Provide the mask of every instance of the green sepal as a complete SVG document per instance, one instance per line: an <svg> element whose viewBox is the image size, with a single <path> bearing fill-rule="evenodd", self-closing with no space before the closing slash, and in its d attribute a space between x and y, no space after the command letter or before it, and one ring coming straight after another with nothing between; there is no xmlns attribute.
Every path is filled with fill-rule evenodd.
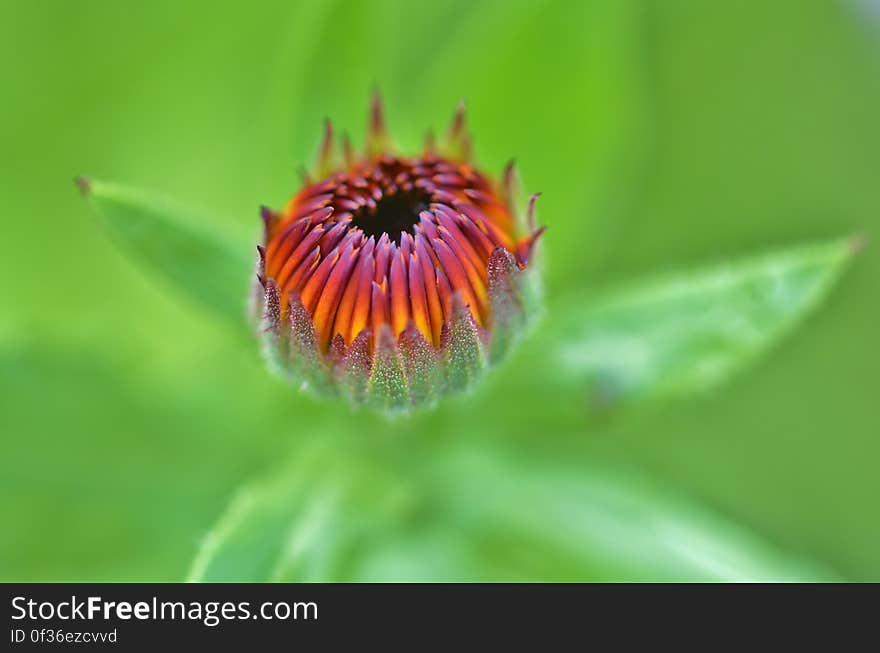
<svg viewBox="0 0 880 653"><path fill-rule="evenodd" d="M488 284L488 294L491 312L489 359L492 364L498 362L507 354L523 332L526 322L520 287L522 272L519 268L513 255L505 249L499 246L492 253L489 259L487 268Z"/></svg>
<svg viewBox="0 0 880 653"><path fill-rule="evenodd" d="M446 378L446 388L448 392L462 391L470 386L480 375L485 365L486 358L481 335L470 311L464 303L460 292L455 292L451 304L451 317L444 326L441 335L441 346Z"/></svg>
<svg viewBox="0 0 880 653"><path fill-rule="evenodd" d="M313 322L308 310L304 307L298 293L290 292L287 324L289 337L288 368L294 379L302 379L306 389L318 394L333 396L337 394L337 388L332 378L332 371L327 360L320 354Z"/></svg>
<svg viewBox="0 0 880 653"><path fill-rule="evenodd" d="M337 366L337 376L339 384L343 392L354 405L363 404L366 399L368 385L370 378L372 363L370 352L370 339L371 333L369 329L363 329L354 339L345 351L342 358Z"/></svg>
<svg viewBox="0 0 880 653"><path fill-rule="evenodd" d="M409 408L410 394L402 358L397 343L390 326L383 324L379 329L375 339L372 369L367 388L367 403L374 408L387 413L404 412Z"/></svg>
<svg viewBox="0 0 880 653"><path fill-rule="evenodd" d="M441 389L443 381L437 353L418 330L411 320L407 327L401 334L399 338L399 347L410 394L410 400L414 406L420 407L430 403L436 399Z"/></svg>

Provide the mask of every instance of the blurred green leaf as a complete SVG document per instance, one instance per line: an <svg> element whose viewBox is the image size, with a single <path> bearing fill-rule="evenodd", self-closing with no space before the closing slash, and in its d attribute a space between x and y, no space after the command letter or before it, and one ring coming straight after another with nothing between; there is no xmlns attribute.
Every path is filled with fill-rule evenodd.
<svg viewBox="0 0 880 653"><path fill-rule="evenodd" d="M393 538L393 525L403 519L411 504L408 493L400 482L387 476L381 469L354 463L325 446L309 447L278 475L244 488L235 496L223 517L206 537L191 567L188 580L193 581L327 581L346 579L349 566L362 550L370 549L373 538Z"/></svg>
<svg viewBox="0 0 880 653"><path fill-rule="evenodd" d="M833 578L829 571L779 550L751 533L628 470L605 467L593 460L560 462L528 450L502 451L469 443L466 447L406 454L393 466L376 465L364 458L342 462L331 446L310 450L272 480L252 485L239 493L215 528L207 535L190 571L190 581L548 581L664 581L807 581Z"/></svg>
<svg viewBox="0 0 880 653"><path fill-rule="evenodd" d="M209 231L210 223L192 211L140 190L116 184L80 178L77 182L113 240L152 271L170 281L172 286L200 304L234 321L243 322L248 274L254 263L233 245L217 234Z"/></svg>
<svg viewBox="0 0 880 653"><path fill-rule="evenodd" d="M791 248L759 257L650 280L607 295L582 307L574 297L555 304L559 315L549 339L556 344L546 372L559 384L574 384L586 387L593 407L600 410L629 399L685 395L714 387L775 343L823 299L859 246L859 239L840 239L818 244Z"/></svg>
<svg viewBox="0 0 880 653"><path fill-rule="evenodd" d="M490 448L471 446L460 449L441 462L437 489L451 509L449 528L470 542L492 543L496 549L487 551L487 560L504 560L505 552L518 554L508 560L511 567L503 571L503 580L567 580L652 582L681 581L813 581L833 578L833 574L822 566L780 549L745 528L730 521L677 492L631 469L603 463L593 457L562 460L543 447L536 449L528 447L499 451L496 445Z"/></svg>

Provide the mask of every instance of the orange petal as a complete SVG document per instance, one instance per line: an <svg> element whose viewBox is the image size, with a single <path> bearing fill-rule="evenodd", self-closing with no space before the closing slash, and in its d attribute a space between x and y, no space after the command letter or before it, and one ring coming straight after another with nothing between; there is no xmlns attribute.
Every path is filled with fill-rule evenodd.
<svg viewBox="0 0 880 653"><path fill-rule="evenodd" d="M358 288L351 319L349 335L352 339L357 337L360 332L367 327L371 309L372 289L373 262L372 260L367 264L361 266L359 272Z"/></svg>
<svg viewBox="0 0 880 653"><path fill-rule="evenodd" d="M417 328L429 343L433 337L422 268L416 253L411 252L408 268L408 277L412 317Z"/></svg>
<svg viewBox="0 0 880 653"><path fill-rule="evenodd" d="M359 252L360 247L355 245L356 234L350 234L343 249L338 262L333 268L320 294L313 316L313 320L318 338L318 345L321 350L325 348L330 339L334 319L338 304L350 276Z"/></svg>
<svg viewBox="0 0 880 653"><path fill-rule="evenodd" d="M459 241L454 238L442 225L438 230L442 239L450 248L464 271L472 289L477 303L471 306L473 311L484 317L487 313L487 290L485 278L485 264L479 268L472 262Z"/></svg>
<svg viewBox="0 0 880 653"><path fill-rule="evenodd" d="M482 326L482 321L477 298L466 273L460 261L451 248L442 239L436 239L431 242L432 247L439 257L453 290L462 292L465 303L470 309L478 323Z"/></svg>
<svg viewBox="0 0 880 653"><path fill-rule="evenodd" d="M475 222L478 227L485 233L486 233L495 245L500 245L512 251L512 242L510 236L499 227L480 209L471 203L465 202L456 202L452 205L456 210L462 213Z"/></svg>
<svg viewBox="0 0 880 653"><path fill-rule="evenodd" d="M303 305L309 313L313 315L320 295L330 275L340 258L341 253L337 247L324 258L306 282L301 293L301 298Z"/></svg>
<svg viewBox="0 0 880 653"><path fill-rule="evenodd" d="M382 326L388 324L388 304L385 286L387 282L383 279L382 284L373 281L371 285L371 308L370 312L371 324L371 329L374 335L378 334Z"/></svg>
<svg viewBox="0 0 880 653"><path fill-rule="evenodd" d="M437 291L440 301L443 314L443 319L441 325L452 318L452 306L453 292L449 281L439 265L435 270L436 285Z"/></svg>
<svg viewBox="0 0 880 653"><path fill-rule="evenodd" d="M470 262L484 284L487 282L486 264L486 259L480 256L468 238L464 235L455 222L455 217L451 210L441 206L436 213L438 220L440 229L445 229L463 253L467 261Z"/></svg>
<svg viewBox="0 0 880 653"><path fill-rule="evenodd" d="M267 271L270 276L274 277L287 260L293 250L301 241L311 224L311 219L307 217L292 224L274 239L270 241L266 249L267 265Z"/></svg>
<svg viewBox="0 0 880 653"><path fill-rule="evenodd" d="M432 342L435 346L439 346L441 329L443 324L443 310L437 285L435 271L437 267L433 262L423 235L417 234L415 240L415 254L421 267L421 275L423 279L428 311L430 317Z"/></svg>
<svg viewBox="0 0 880 653"><path fill-rule="evenodd" d="M371 237L359 251L359 256L340 300L334 320L333 332L342 336L345 343L349 344L358 333L353 331L353 318L361 284L368 290L372 278L373 262L372 258L375 240ZM360 326L361 330L365 326L369 308L369 294L366 292L366 313Z"/></svg>
<svg viewBox="0 0 880 653"><path fill-rule="evenodd" d="M392 258L389 282L390 286L390 302L391 314L390 314L392 330L396 338L404 330L410 318L410 307L408 281L406 267L402 253L399 249L396 249Z"/></svg>
<svg viewBox="0 0 880 653"><path fill-rule="evenodd" d="M319 242L322 254L326 255L326 253L333 250L339 243L349 230L350 222L350 216L347 218L343 218L328 228L324 235Z"/></svg>
<svg viewBox="0 0 880 653"><path fill-rule="evenodd" d="M313 250L305 259L291 276L286 285L284 293L281 298L286 301L287 294L291 291L300 289L305 281L319 265L321 259L320 254L320 250L316 245Z"/></svg>
<svg viewBox="0 0 880 653"><path fill-rule="evenodd" d="M280 288L286 291L298 287L294 284L289 284L288 279L317 245L325 230L323 226L319 224L307 233L288 258L278 273L276 280Z"/></svg>
<svg viewBox="0 0 880 653"><path fill-rule="evenodd" d="M387 277L389 273L389 265L391 249L391 243L388 237L387 233L383 233L378 242L375 249L375 259L376 261L374 273L374 281L379 282Z"/></svg>
<svg viewBox="0 0 880 653"><path fill-rule="evenodd" d="M468 239L471 243L479 252L482 256L484 260L488 260L497 245L492 242L489 238L472 220L461 214L457 214L457 222L462 231L467 235Z"/></svg>

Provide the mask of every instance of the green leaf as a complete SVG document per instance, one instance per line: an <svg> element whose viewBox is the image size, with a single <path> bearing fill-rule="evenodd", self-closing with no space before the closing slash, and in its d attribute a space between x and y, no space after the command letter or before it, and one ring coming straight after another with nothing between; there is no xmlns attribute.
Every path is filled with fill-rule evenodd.
<svg viewBox="0 0 880 653"><path fill-rule="evenodd" d="M191 569L189 581L592 581L805 581L833 579L828 570L780 550L747 530L630 471L601 465L596 460L553 460L531 451L500 450L471 444L461 448L404 454L392 469L360 458L342 463L335 447L309 451L272 480L250 486L238 494L223 517L205 539Z"/></svg>
<svg viewBox="0 0 880 653"><path fill-rule="evenodd" d="M499 451L496 447L469 447L453 453L441 464L438 488L450 509L451 528L485 549L483 568L494 568L502 580L568 580L649 582L684 581L813 581L834 579L834 574L822 566L778 548L747 529L698 504L677 491L633 470L591 458L561 458L527 446ZM498 561L506 561L508 568L499 568Z"/></svg>
<svg viewBox="0 0 880 653"><path fill-rule="evenodd" d="M686 395L714 387L760 355L787 333L824 298L860 245L860 239L850 238L783 250L763 256L651 280L611 293L585 305L576 298L557 303L556 308L562 314L550 328L551 355L544 371L554 384L586 388L593 407L603 409L627 400Z"/></svg>
<svg viewBox="0 0 880 653"><path fill-rule="evenodd" d="M411 506L411 495L404 485L375 466L354 463L328 446L314 446L308 448L275 476L243 488L233 499L229 507L215 527L204 539L188 575L188 581L327 581L348 579L350 565L360 551L369 549L375 538L392 538L395 524L402 522Z"/></svg>
<svg viewBox="0 0 880 653"><path fill-rule="evenodd" d="M170 281L172 286L200 304L230 319L241 323L245 314L248 291L248 274L253 268L253 260L216 234L208 231L210 223L192 211L140 190L116 184L80 178L76 181L112 239L123 249L152 271Z"/></svg>

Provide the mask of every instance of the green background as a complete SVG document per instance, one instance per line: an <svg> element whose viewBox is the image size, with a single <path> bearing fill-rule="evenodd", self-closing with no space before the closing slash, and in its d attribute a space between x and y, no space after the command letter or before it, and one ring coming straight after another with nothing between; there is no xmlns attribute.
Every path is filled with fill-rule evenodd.
<svg viewBox="0 0 880 653"><path fill-rule="evenodd" d="M254 346L131 263L103 235L71 182L80 173L160 191L211 212L210 226L252 250L258 236L258 204L278 206L297 189L299 165L310 163L326 116L360 141L371 87L381 87L392 131L403 146L415 148L427 127L442 132L459 97L467 100L478 159L491 171L515 155L528 190L541 190L549 293L587 293L610 282L794 243L860 232L873 237L880 222L880 13L870 1L781 0L725 3L693 1L451 2L3 2L0 6L0 435L0 580L174 580L183 578L196 549L238 485L269 468L294 442L310 437L391 437L404 451L417 438L506 438L635 471L684 493L796 555L819 561L846 579L880 580L880 488L877 390L880 257L871 244L824 306L792 337L732 383L689 401L640 407L595 423L555 406L528 404L529 387L496 389L494 380L469 400L452 400L435 413L395 424L302 396L266 373Z"/></svg>

